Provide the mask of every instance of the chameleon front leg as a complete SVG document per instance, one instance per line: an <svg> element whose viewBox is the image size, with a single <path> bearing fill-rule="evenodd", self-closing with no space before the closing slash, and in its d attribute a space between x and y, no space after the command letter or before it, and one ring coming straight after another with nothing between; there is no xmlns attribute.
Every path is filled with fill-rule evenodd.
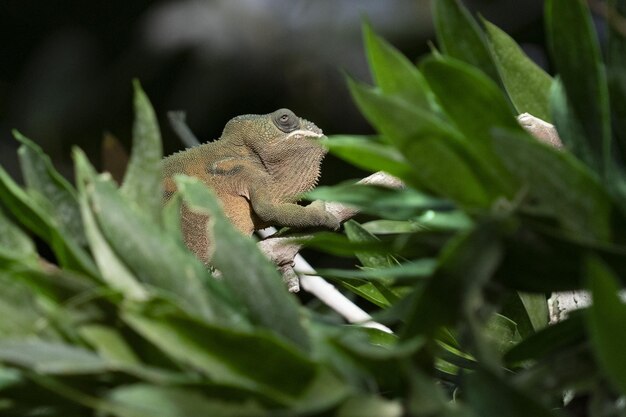
<svg viewBox="0 0 626 417"><path fill-rule="evenodd" d="M252 207L256 215L265 223L277 226L302 228L311 227L324 227L333 230L337 230L340 226L339 220L333 215L325 210L323 203L314 203L304 207L294 203L277 202L273 199L268 191L258 189L256 190L249 190L249 196Z"/></svg>

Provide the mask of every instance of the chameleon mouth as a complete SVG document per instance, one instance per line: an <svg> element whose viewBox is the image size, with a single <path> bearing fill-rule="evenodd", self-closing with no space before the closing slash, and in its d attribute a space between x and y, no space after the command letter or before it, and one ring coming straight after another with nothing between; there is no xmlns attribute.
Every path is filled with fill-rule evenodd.
<svg viewBox="0 0 626 417"><path fill-rule="evenodd" d="M294 136L298 136L315 138L319 138L325 136L321 133L310 130L304 130L300 129L292 132L287 135L287 139L288 139Z"/></svg>

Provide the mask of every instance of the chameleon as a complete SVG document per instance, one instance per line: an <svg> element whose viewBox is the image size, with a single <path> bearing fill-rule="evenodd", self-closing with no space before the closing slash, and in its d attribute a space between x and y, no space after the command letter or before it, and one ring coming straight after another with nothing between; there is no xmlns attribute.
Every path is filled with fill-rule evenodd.
<svg viewBox="0 0 626 417"><path fill-rule="evenodd" d="M327 151L318 141L324 136L321 129L311 122L297 116L290 109L280 109L270 114L237 116L227 122L219 139L168 156L162 160L164 199L165 204L174 194L177 188L173 177L177 174L184 174L198 178L214 191L219 199L226 215L238 230L249 236L255 231L270 226L305 228L310 227L322 227L335 230L339 228L339 220L325 209L323 204L314 203L304 206L297 204L299 195L314 188L319 178L321 163ZM208 264L211 256L211 243L207 235L208 216L191 211L183 204L181 208L181 227L185 243L198 258Z"/></svg>

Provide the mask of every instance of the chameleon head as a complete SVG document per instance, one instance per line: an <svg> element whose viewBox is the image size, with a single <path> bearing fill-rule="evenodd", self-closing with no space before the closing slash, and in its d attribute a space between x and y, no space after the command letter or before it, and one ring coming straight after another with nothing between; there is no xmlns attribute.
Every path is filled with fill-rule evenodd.
<svg viewBox="0 0 626 417"><path fill-rule="evenodd" d="M274 184L281 188L274 191L283 196L292 196L310 190L316 185L320 172L320 164L327 150L316 140L324 136L321 129L311 122L297 116L290 109L280 109L272 113L264 115L247 115L235 117L229 121L224 130L222 137L236 138L237 142L245 146L257 158L267 172L272 176Z"/></svg>

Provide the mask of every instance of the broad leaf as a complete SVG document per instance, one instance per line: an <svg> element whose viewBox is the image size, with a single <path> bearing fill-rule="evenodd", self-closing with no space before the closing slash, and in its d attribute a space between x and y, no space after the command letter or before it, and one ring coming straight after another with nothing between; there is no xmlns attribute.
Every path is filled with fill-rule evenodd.
<svg viewBox="0 0 626 417"><path fill-rule="evenodd" d="M388 144L384 143L374 138L353 136L330 136L324 143L332 154L358 167L372 172L383 171L395 176L414 186L415 184L415 178L412 174L412 170L409 163L399 151Z"/></svg>
<svg viewBox="0 0 626 417"><path fill-rule="evenodd" d="M472 156L467 146L455 131L444 125L432 115L419 109L407 105L404 101L383 95L375 91L351 82L350 86L352 94L358 106L375 128L400 150L406 159L411 165L416 182L423 184L435 193L449 198L465 206L487 206L490 202L489 192L486 188L492 186L478 177L476 171L480 171L480 163Z"/></svg>
<svg viewBox="0 0 626 417"><path fill-rule="evenodd" d="M288 401L302 394L315 377L316 365L299 350L267 332L259 331L243 332L221 325L210 325L181 317L167 316L148 317L129 312L124 315L125 321L138 332L174 359L198 369L213 380L220 383L254 390L281 402Z"/></svg>
<svg viewBox="0 0 626 417"><path fill-rule="evenodd" d="M606 175L610 170L611 136L608 92L606 75L595 30L586 5L582 0L547 0L546 5L546 19L548 38L554 64L565 89L567 99L571 106L573 119L580 125L584 134L585 144L579 149L572 149L576 154L601 175Z"/></svg>
<svg viewBox="0 0 626 417"><path fill-rule="evenodd" d="M86 239L80 215L80 211L75 190L54 168L48 156L44 154L40 147L17 131L12 131L15 138L23 144L18 151L22 173L30 194L53 218L58 226L64 233L66 239L72 239L78 246L86 246Z"/></svg>
<svg viewBox="0 0 626 417"><path fill-rule="evenodd" d="M175 238L165 233L157 224L149 222L147 218L136 211L120 194L111 180L104 176L92 177L92 172L83 164L77 164L77 172L82 181L89 207L97 222L97 226L113 251L135 276L145 284L171 298L191 314L201 317L210 322L237 323L241 320L241 316L229 302L228 294L222 282L213 279L206 268ZM133 285L127 281L119 285Z"/></svg>
<svg viewBox="0 0 626 417"><path fill-rule="evenodd" d="M609 197L593 175L577 160L569 153L559 151L524 134L501 130L494 132L494 148L510 171L524 184L528 187L531 195L540 199L564 228L584 239L607 241L611 239L611 216L615 214Z"/></svg>
<svg viewBox="0 0 626 417"><path fill-rule="evenodd" d="M483 32L469 12L459 0L433 0L432 5L434 9L434 19L438 43L444 54L463 61L480 69L494 81L499 81L498 72L490 52Z"/></svg>
<svg viewBox="0 0 626 417"><path fill-rule="evenodd" d="M186 203L192 210L211 215L210 230L211 243L214 247L211 263L223 273L223 282L248 311L250 320L274 331L304 349L308 349L309 345L308 335L302 325L298 305L286 288L275 267L258 249L253 240L241 234L224 215L216 195L198 179L177 175L176 180L178 189ZM244 259L241 254L247 254Z"/></svg>
<svg viewBox="0 0 626 417"><path fill-rule="evenodd" d="M161 160L163 155L160 132L154 110L138 81L134 80L134 96L135 122L133 128L133 143L129 163L121 189L124 196L132 203L134 207L154 222L159 223L161 215L162 201L161 180Z"/></svg>
<svg viewBox="0 0 626 417"><path fill-rule="evenodd" d="M376 85L387 95L395 95L418 107L425 109L433 108L434 103L434 97L426 81L414 64L405 57L397 50L380 37L376 35L370 26L366 24L363 29L368 60Z"/></svg>
<svg viewBox="0 0 626 417"><path fill-rule="evenodd" d="M550 87L552 83L551 77L528 57L510 36L490 22L483 20L494 54L495 60L505 88L518 113L529 113L545 121L550 122L549 99Z"/></svg>

